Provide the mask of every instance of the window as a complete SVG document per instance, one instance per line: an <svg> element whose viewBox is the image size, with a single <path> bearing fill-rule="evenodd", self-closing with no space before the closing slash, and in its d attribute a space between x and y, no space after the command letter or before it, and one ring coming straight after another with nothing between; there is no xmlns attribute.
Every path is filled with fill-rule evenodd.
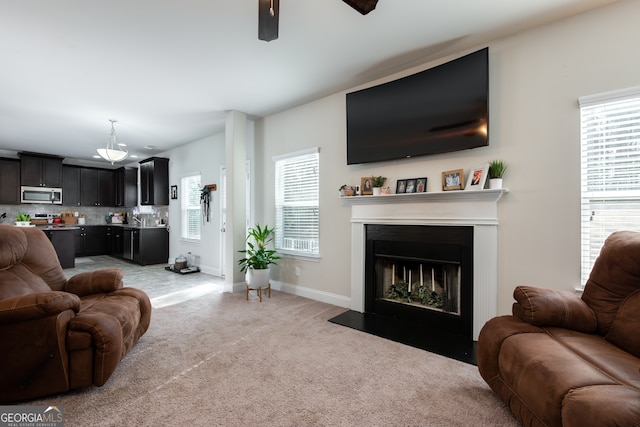
<svg viewBox="0 0 640 427"><path fill-rule="evenodd" d="M181 238L191 240L200 240L201 234L201 208L200 204L201 186L201 178L198 173L197 175L184 176L181 180Z"/></svg>
<svg viewBox="0 0 640 427"><path fill-rule="evenodd" d="M275 157L275 171L276 234L275 245L277 250L286 254L309 256L319 256L319 149L315 149Z"/></svg>
<svg viewBox="0 0 640 427"><path fill-rule="evenodd" d="M581 218L581 256L582 285L584 285L605 240L612 232L619 230L638 230L640 226L640 87L626 90L580 98L581 124L581 164L582 176L581 203L582 207Z"/></svg>

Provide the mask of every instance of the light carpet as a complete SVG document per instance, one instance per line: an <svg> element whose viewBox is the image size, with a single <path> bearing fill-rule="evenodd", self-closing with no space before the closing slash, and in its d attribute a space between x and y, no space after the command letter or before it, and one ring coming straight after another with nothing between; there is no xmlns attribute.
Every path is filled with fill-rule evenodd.
<svg viewBox="0 0 640 427"><path fill-rule="evenodd" d="M328 322L345 309L281 292L272 292L272 297L259 303L255 292L247 302L243 293L200 292L194 298L154 308L150 329L132 349L105 385L27 402L31 405L64 405L66 426L165 426L172 425L195 426L512 426L520 425L483 381L474 366Z"/></svg>

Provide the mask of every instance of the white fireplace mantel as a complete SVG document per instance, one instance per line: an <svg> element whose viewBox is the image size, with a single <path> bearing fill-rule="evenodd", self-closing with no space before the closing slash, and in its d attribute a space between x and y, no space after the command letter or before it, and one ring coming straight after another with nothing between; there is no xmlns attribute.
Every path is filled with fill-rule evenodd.
<svg viewBox="0 0 640 427"><path fill-rule="evenodd" d="M495 316L497 311L497 229L498 223L497 202L508 189L497 190L457 191L371 196L354 196L341 198L347 203L351 204L352 210L351 220L352 226L352 235L351 310L364 312L365 262L366 224L424 225L441 226L461 225L472 226L474 230L474 272L473 334L476 341L480 330L486 321Z"/></svg>

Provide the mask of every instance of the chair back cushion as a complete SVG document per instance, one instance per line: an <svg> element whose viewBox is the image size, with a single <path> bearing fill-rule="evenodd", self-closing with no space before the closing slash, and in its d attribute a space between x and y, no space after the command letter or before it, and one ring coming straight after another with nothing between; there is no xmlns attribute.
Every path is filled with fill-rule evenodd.
<svg viewBox="0 0 640 427"><path fill-rule="evenodd" d="M603 246L586 283L582 298L588 306L594 310L597 318L597 331L600 335L606 336L615 323L615 341L633 339L640 340L640 314L636 314L636 321L630 325L617 324L623 322L629 322L629 312L640 313L640 298L632 296L640 291L640 232L620 231L610 235Z"/></svg>
<svg viewBox="0 0 640 427"><path fill-rule="evenodd" d="M54 290L63 290L66 282L66 278L60 265L55 249L43 231L35 227L15 227L10 225L0 224L0 299L5 299L10 297Z"/></svg>

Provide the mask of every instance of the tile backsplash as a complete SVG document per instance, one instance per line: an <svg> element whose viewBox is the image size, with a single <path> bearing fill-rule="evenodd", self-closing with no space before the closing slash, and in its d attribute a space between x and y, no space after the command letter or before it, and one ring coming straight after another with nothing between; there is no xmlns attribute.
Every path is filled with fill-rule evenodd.
<svg viewBox="0 0 640 427"><path fill-rule="evenodd" d="M111 213L122 212L126 212L129 219L135 214L142 220L146 220L146 223L151 224L157 219L164 219L164 222L168 223L169 206L150 206L130 208L106 207L72 206L37 204L22 204L20 205L0 205L0 215L6 212L6 217L1 222L12 224L15 220L19 212L23 212L32 216L37 213L58 215L63 211L69 211L78 212L78 215L84 215L86 225L101 225L107 223L105 217Z"/></svg>

